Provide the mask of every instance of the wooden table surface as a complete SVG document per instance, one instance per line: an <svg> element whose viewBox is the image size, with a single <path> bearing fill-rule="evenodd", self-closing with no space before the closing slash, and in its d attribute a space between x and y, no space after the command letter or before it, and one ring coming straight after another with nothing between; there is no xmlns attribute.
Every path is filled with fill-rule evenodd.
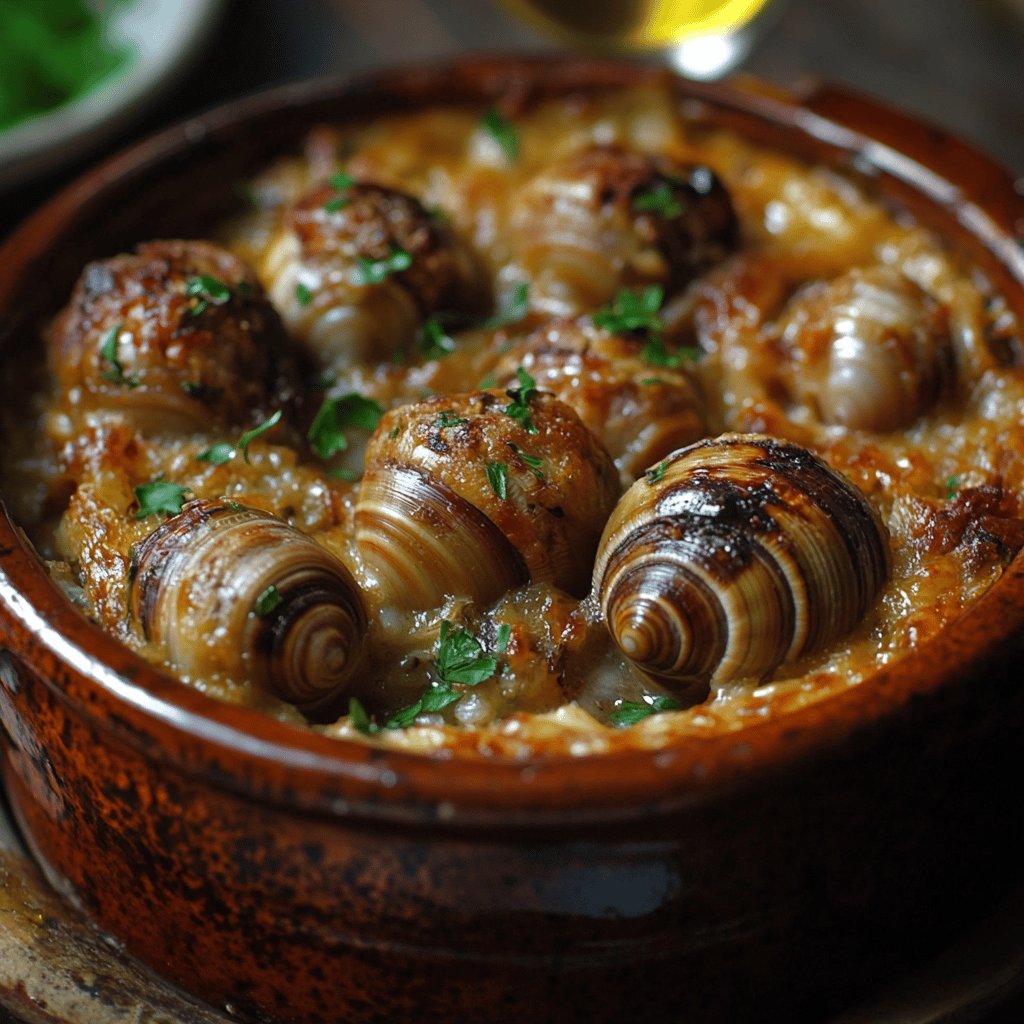
<svg viewBox="0 0 1024 1024"><path fill-rule="evenodd" d="M829 78L903 107L972 141L1018 174L1024 174L1024 0L779 0L780 8L743 69L787 85L809 74ZM89 159L0 197L0 237L86 164L134 139L237 96L285 82L316 76L369 70L376 66L448 56L471 50L541 51L553 46L485 0L229 0L207 50L148 114ZM1020 1024L1024 1019L1024 998L1002 999L1002 993L1020 988L1024 966L1024 893L1019 893L1000 919L1005 962L997 987L1001 1008L976 1003L973 1009L953 1016L899 1011L899 995L885 1021L940 1024ZM992 924L987 921L978 942L992 937ZM13 1019L0 998L0 1022Z"/></svg>

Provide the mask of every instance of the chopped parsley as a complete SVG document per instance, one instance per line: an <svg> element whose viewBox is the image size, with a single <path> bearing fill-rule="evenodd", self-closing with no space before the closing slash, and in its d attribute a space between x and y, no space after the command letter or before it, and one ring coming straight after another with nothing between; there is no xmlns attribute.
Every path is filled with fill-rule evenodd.
<svg viewBox="0 0 1024 1024"><path fill-rule="evenodd" d="M621 290L614 298L611 304L593 315L594 324L613 333L645 330L657 335L663 328L663 322L658 314L664 297L663 288L659 285L652 285L639 292L627 289Z"/></svg>
<svg viewBox="0 0 1024 1024"><path fill-rule="evenodd" d="M223 282L217 278L210 275L202 275L189 278L186 284L186 295L200 300L191 309L191 314L197 316L203 313L211 305L223 305L230 301L232 294L230 288Z"/></svg>
<svg viewBox="0 0 1024 1024"><path fill-rule="evenodd" d="M484 130L497 144L501 149L508 163L515 163L520 153L520 139L518 131L514 125L496 110L492 108L485 113L481 119L481 126Z"/></svg>
<svg viewBox="0 0 1024 1024"><path fill-rule="evenodd" d="M392 242L389 256L379 260L372 260L364 256L359 256L355 279L357 284L364 285L379 284L383 282L392 274L407 270L413 263L411 254Z"/></svg>
<svg viewBox="0 0 1024 1024"><path fill-rule="evenodd" d="M455 628L447 619L441 625L435 662L436 678L415 703L397 711L384 725L390 729L405 728L413 724L419 715L439 711L458 700L463 694L453 686L475 686L495 675L498 669L498 658L486 653L481 643L469 630ZM510 627L503 626L498 631L499 653L503 652L511 632Z"/></svg>
<svg viewBox="0 0 1024 1024"><path fill-rule="evenodd" d="M668 465L668 461L664 461L657 466L651 469L647 470L645 476L649 484L654 484L660 481L664 476Z"/></svg>
<svg viewBox="0 0 1024 1024"><path fill-rule="evenodd" d="M655 213L667 219L671 219L681 216L686 208L686 203L678 194L673 182L661 181L650 188L636 194L632 203L633 209L639 212L650 212Z"/></svg>
<svg viewBox="0 0 1024 1024"><path fill-rule="evenodd" d="M311 302L313 295L312 291L303 282L297 282L295 289L295 295L296 299L300 305L305 306Z"/></svg>
<svg viewBox="0 0 1024 1024"><path fill-rule="evenodd" d="M492 317L484 321L481 326L486 329L495 330L518 322L524 319L529 311L529 285L525 282L518 282L511 293L506 295L497 313Z"/></svg>
<svg viewBox="0 0 1024 1024"><path fill-rule="evenodd" d="M516 372L520 387L507 389L506 395L513 400L504 408L505 414L518 421L528 433L535 434L539 432L537 427L532 422L529 404L531 398L538 393L535 380L521 366Z"/></svg>
<svg viewBox="0 0 1024 1024"><path fill-rule="evenodd" d="M378 403L355 392L351 392L342 396L331 398L325 398L307 434L308 439L319 458L326 460L349 447L349 442L344 430L348 428L357 427L372 432L376 428L385 411Z"/></svg>
<svg viewBox="0 0 1024 1024"><path fill-rule="evenodd" d="M283 602L283 598L275 585L269 585L257 598L254 606L256 614L261 617L265 617L274 611Z"/></svg>
<svg viewBox="0 0 1024 1024"><path fill-rule="evenodd" d="M451 428L468 422L468 418L455 416L452 409L442 410L435 422L435 426L441 429Z"/></svg>
<svg viewBox="0 0 1024 1024"><path fill-rule="evenodd" d="M481 380L478 387L482 390L489 390L497 387L497 380L494 373L490 373Z"/></svg>
<svg viewBox="0 0 1024 1024"><path fill-rule="evenodd" d="M655 335L648 339L641 352L641 358L650 365L668 368L676 368L686 361L697 362L703 354L703 350L697 347L685 347L669 352L660 336Z"/></svg>
<svg viewBox="0 0 1024 1024"><path fill-rule="evenodd" d="M340 479L349 482L355 482L362 478L359 471L343 467L328 471L328 477Z"/></svg>
<svg viewBox="0 0 1024 1024"><path fill-rule="evenodd" d="M489 484L496 495L504 501L507 497L507 476L508 468L506 463L500 462L488 462L486 465L486 472Z"/></svg>
<svg viewBox="0 0 1024 1024"><path fill-rule="evenodd" d="M622 701L609 716L610 721L618 727L623 728L631 726L644 719L653 715L681 709L681 705L671 697L665 696L659 696L651 698L645 697L644 701L638 702Z"/></svg>
<svg viewBox="0 0 1024 1024"><path fill-rule="evenodd" d="M140 485L134 488L134 493L139 506L134 518L141 519L155 514L176 515L181 512L185 497L190 488L164 480L162 476L149 483Z"/></svg>
<svg viewBox="0 0 1024 1024"><path fill-rule="evenodd" d="M265 422L250 430L243 433L238 440L237 447L241 450L245 462L248 463L249 459L248 449L251 442L277 425L282 419L282 411L278 410L268 418Z"/></svg>
<svg viewBox="0 0 1024 1024"><path fill-rule="evenodd" d="M426 360L434 360L443 358L452 352L456 347L455 341L445 330L440 320L432 316L423 323L417 333L417 338L421 352Z"/></svg>
<svg viewBox="0 0 1024 1024"><path fill-rule="evenodd" d="M961 479L957 476L951 476L945 481L946 491L946 497L949 501L955 499L961 486Z"/></svg>
<svg viewBox="0 0 1024 1024"><path fill-rule="evenodd" d="M379 732L381 727L371 719L362 703L355 697L350 697L348 709L349 718L352 725L356 730L365 735L372 735Z"/></svg>
<svg viewBox="0 0 1024 1024"><path fill-rule="evenodd" d="M540 467L543 465L543 458L527 454L520 449L514 443L509 442L509 447L530 470L537 479L543 481L544 475Z"/></svg>
<svg viewBox="0 0 1024 1024"><path fill-rule="evenodd" d="M495 648L498 653L505 653L507 649L511 634L512 627L508 624L502 624L499 628L496 635Z"/></svg>
<svg viewBox="0 0 1024 1024"><path fill-rule="evenodd" d="M196 456L197 461L201 461L209 463L213 465L221 465L229 461L235 453L235 446L225 442L221 442L216 444L205 450Z"/></svg>
<svg viewBox="0 0 1024 1024"><path fill-rule="evenodd" d="M112 383L123 384L131 388L139 386L139 379L134 375L127 377L118 358L118 343L119 335L124 326L123 322L110 329L103 342L100 351L101 359L111 364L111 369L102 372L103 379Z"/></svg>
<svg viewBox="0 0 1024 1024"><path fill-rule="evenodd" d="M338 172L329 178L329 184L334 190L344 193L355 183L353 178L345 172ZM323 204L324 210L329 213L337 212L347 206L350 201L350 197L343 194L331 198Z"/></svg>

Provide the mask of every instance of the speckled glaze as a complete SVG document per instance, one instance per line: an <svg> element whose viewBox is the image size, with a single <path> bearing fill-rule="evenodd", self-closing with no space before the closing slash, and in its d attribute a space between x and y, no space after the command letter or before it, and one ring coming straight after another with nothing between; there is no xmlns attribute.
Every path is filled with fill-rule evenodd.
<svg viewBox="0 0 1024 1024"><path fill-rule="evenodd" d="M62 598L5 514L0 514L0 715L4 779L25 835L53 881L137 956L192 993L251 1020L309 1024L403 1020L620 1021L815 1019L944 939L1014 880L1022 771L1017 754L1024 717L1024 564L1018 559L995 587L944 634L867 684L774 722L656 752L521 764L432 760L322 738L204 697L149 666L93 626ZM428 105L637 81L661 73L623 63L484 59L437 68L295 87L230 106L143 143L82 178L28 221L0 252L0 357L6 367L63 301L84 262L148 237L198 234L235 205L234 183L298 141L310 124ZM1009 176L970 148L905 117L831 88L809 87L796 96L761 87L712 87L677 83L692 113L789 151L875 175L881 191L959 244L1005 294L1024 322L1024 256L1014 239L1024 213Z"/></svg>

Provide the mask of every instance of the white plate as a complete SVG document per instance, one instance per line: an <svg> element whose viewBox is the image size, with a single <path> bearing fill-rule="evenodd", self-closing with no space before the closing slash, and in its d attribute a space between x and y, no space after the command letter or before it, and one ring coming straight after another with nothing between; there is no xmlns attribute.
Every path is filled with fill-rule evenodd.
<svg viewBox="0 0 1024 1024"><path fill-rule="evenodd" d="M114 43L125 44L133 57L90 92L64 105L0 132L0 191L80 156L122 127L179 74L199 48L214 23L223 0L136 0L113 8L109 33Z"/></svg>

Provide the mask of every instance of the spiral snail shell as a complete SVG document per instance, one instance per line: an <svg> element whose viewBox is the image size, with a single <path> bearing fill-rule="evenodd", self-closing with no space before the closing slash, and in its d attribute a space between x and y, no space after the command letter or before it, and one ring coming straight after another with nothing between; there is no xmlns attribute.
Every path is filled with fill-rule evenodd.
<svg viewBox="0 0 1024 1024"><path fill-rule="evenodd" d="M246 681L295 705L312 719L336 710L358 668L367 619L360 592L347 568L316 542L270 514L229 502L203 499L190 502L137 545L130 585L129 608L145 639L161 649L168 662L186 674L203 677L219 674L240 682Z"/></svg>
<svg viewBox="0 0 1024 1024"><path fill-rule="evenodd" d="M532 282L531 305L554 315L576 315L608 303L619 288L659 282L670 292L680 288L699 271L733 251L738 241L737 219L728 192L708 166L685 166L666 159L617 147L593 145L554 162L525 185L510 223L517 256Z"/></svg>
<svg viewBox="0 0 1024 1024"><path fill-rule="evenodd" d="M382 185L360 182L337 188L325 183L311 190L290 209L263 255L261 269L271 297L291 332L307 344L324 364L341 369L358 362L381 362L408 349L422 320L432 312L479 314L489 310L490 297L485 275L474 253L449 227L432 218L416 198ZM376 273L367 270L376 264Z"/></svg>
<svg viewBox="0 0 1024 1024"><path fill-rule="evenodd" d="M789 385L796 398L810 406L820 421L849 428L888 431L911 424L949 388L955 376L955 356L948 323L948 311L912 281L890 267L881 265L850 271L831 282L812 285L796 295L780 325L783 348L789 353Z"/></svg>
<svg viewBox="0 0 1024 1024"><path fill-rule="evenodd" d="M889 574L888 534L864 496L814 454L794 444L762 435L736 435L703 441L679 451L628 490L607 523L595 564L594 584L609 632L622 651L645 673L673 689L701 698L709 682L767 676L783 663L820 648L857 625Z"/></svg>
<svg viewBox="0 0 1024 1024"><path fill-rule="evenodd" d="M56 320L49 341L49 354L64 411L75 423L97 410L120 414L144 434L207 430L211 425L239 427L260 421L292 398L297 377L281 322L250 269L225 249L206 241L164 240L141 244L135 252L88 264L75 286L68 306Z"/></svg>
<svg viewBox="0 0 1024 1024"><path fill-rule="evenodd" d="M618 494L617 472L607 453L571 409L548 394L536 394L523 404L524 418L509 416L510 395L499 390L441 397L398 408L385 415L370 442L355 512L355 541L366 570L382 599L402 607L424 609L440 606L448 595L467 596L478 602L493 600L505 591L533 580L547 581L577 596L586 592L597 541Z"/></svg>

